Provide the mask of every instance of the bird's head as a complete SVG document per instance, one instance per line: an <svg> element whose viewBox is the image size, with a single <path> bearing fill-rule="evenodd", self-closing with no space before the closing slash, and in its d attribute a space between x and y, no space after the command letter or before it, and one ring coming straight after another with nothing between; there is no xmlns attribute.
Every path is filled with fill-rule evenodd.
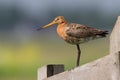
<svg viewBox="0 0 120 80"><path fill-rule="evenodd" d="M65 24L66 22L65 18L63 16L59 16L57 17L50 23L44 26L37 29L37 30L41 30L42 29L47 28L55 24L59 24L57 25L61 24Z"/></svg>

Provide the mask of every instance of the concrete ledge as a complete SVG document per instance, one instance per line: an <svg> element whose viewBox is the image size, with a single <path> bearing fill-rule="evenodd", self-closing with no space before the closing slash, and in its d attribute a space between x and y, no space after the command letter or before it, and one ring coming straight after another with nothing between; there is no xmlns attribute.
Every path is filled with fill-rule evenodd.
<svg viewBox="0 0 120 80"><path fill-rule="evenodd" d="M119 61L120 57L119 58L120 54L118 51L118 53L112 54L109 55L97 60L90 63L84 65L80 67L78 67L70 71L66 71L64 72L51 77L50 77L42 80L120 80L119 77L120 76L119 71L120 70L119 65L120 65Z"/></svg>
<svg viewBox="0 0 120 80"><path fill-rule="evenodd" d="M110 36L110 53L113 54L119 51L120 49L120 16L118 16L118 18L116 22L114 27Z"/></svg>
<svg viewBox="0 0 120 80"><path fill-rule="evenodd" d="M62 65L58 64L60 65L50 64L49 65L43 66L43 67L38 69L38 79L36 80L43 80L43 79L54 75L60 73L64 71L64 65Z"/></svg>

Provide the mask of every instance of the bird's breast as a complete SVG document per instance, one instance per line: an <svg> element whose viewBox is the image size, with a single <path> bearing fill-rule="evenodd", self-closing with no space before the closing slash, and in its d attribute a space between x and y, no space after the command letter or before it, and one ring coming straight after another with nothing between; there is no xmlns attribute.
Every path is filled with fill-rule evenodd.
<svg viewBox="0 0 120 80"><path fill-rule="evenodd" d="M58 35L65 41L71 44L77 44L81 42L82 38L80 39L81 38L77 38L70 36L66 33L68 29L69 31L70 28L68 26L64 25L58 25L57 30Z"/></svg>
<svg viewBox="0 0 120 80"><path fill-rule="evenodd" d="M63 39L65 40L66 34L66 30L64 26L65 25L58 25L57 30L58 35Z"/></svg>
<svg viewBox="0 0 120 80"><path fill-rule="evenodd" d="M70 29L71 28L66 25L58 25L57 30L58 35L65 41L71 44L77 44L82 43L87 41L87 39L85 38L78 38L71 36L70 37L67 33L68 29L69 31ZM70 30L73 31L75 30Z"/></svg>

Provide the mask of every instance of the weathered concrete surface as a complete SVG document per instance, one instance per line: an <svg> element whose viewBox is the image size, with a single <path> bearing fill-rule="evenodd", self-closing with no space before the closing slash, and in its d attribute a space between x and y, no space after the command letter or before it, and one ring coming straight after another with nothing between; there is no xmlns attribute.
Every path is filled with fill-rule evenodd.
<svg viewBox="0 0 120 80"><path fill-rule="evenodd" d="M110 53L114 53L113 54L119 51L120 51L120 16L119 16L114 27L110 36Z"/></svg>
<svg viewBox="0 0 120 80"><path fill-rule="evenodd" d="M70 71L66 71L64 72L51 77L44 79L42 80L120 80L119 78L119 74L117 73L116 72L116 71L119 72L119 60L120 58L117 56L120 55L120 53L115 53L117 54L113 54L109 55L97 60L90 63L84 65L80 67L74 69Z"/></svg>
<svg viewBox="0 0 120 80"><path fill-rule="evenodd" d="M50 65L43 66L43 67L38 69L38 79L36 80L43 80L43 79L54 75L60 73L64 71L64 65L54 65L48 64Z"/></svg>
<svg viewBox="0 0 120 80"><path fill-rule="evenodd" d="M113 29L110 36L110 54L120 53L120 16L118 16L117 20ZM114 58L112 58L118 62L116 63L119 63L119 65L116 65L116 69L115 67L113 73L115 74L117 79L115 80L120 80L120 55L113 55ZM119 60L117 60L117 59L118 59Z"/></svg>

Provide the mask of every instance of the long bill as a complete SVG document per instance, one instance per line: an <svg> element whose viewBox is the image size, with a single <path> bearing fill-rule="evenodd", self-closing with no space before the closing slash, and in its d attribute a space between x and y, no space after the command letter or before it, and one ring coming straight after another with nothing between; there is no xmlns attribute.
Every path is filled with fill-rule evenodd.
<svg viewBox="0 0 120 80"><path fill-rule="evenodd" d="M55 24L57 24L57 23L53 21L53 22L50 23L44 26L37 29L37 31L41 30L42 29L47 28Z"/></svg>

